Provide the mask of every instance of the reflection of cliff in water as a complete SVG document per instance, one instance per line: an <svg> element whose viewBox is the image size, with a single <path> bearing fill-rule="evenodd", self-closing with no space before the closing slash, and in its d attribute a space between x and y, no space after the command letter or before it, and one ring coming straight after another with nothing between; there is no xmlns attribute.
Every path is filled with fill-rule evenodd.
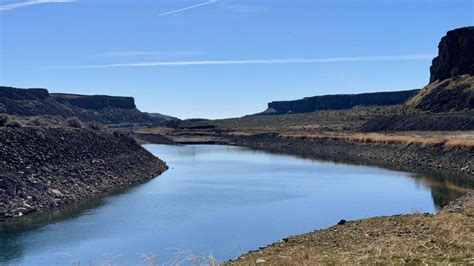
<svg viewBox="0 0 474 266"><path fill-rule="evenodd" d="M414 174L413 177L420 183L425 186L430 187L433 201L436 208L440 209L447 205L450 202L459 198L468 192L474 189L474 181L466 178L455 178L451 176L447 176L443 175L430 173L429 175L425 174Z"/></svg>
<svg viewBox="0 0 474 266"><path fill-rule="evenodd" d="M80 216L89 210L97 208L104 204L104 199L95 199L87 202L71 206L65 209L50 211L50 212L32 215L16 220L9 221L2 224L0 224L0 264L7 262L11 262L22 257L25 249L25 244L22 238L28 235L30 231L38 230L39 229L46 225L74 219Z"/></svg>
<svg viewBox="0 0 474 266"><path fill-rule="evenodd" d="M422 185L430 188L434 205L438 210L444 207L450 202L459 198L468 192L474 190L474 179L470 176L466 175L462 176L458 174L454 174L446 171L427 171L423 169L417 169L410 166L400 165L393 165L382 163L368 162L344 156L326 156L326 155L304 152L297 154L279 151L265 150L267 152L284 156L294 156L305 159L320 161L326 161L338 164L347 164L361 166L378 167L395 171L414 172L411 176L413 178Z"/></svg>

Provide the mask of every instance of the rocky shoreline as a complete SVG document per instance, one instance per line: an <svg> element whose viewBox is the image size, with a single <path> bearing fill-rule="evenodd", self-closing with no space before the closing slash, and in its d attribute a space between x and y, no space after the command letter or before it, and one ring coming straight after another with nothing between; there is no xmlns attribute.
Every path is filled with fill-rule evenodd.
<svg viewBox="0 0 474 266"><path fill-rule="evenodd" d="M426 172L444 174L457 179L461 178L474 182L474 148L461 146L447 147L443 145L426 145L418 143L386 143L351 141L346 139L330 138L313 138L302 136L290 136L277 133L237 134L231 132L199 135L195 132L188 135L179 131L175 134L162 135L144 134L136 134L143 142L161 144L210 144L233 145L274 152L336 162L377 166L403 171Z"/></svg>
<svg viewBox="0 0 474 266"><path fill-rule="evenodd" d="M470 147L454 147L449 149L442 145L432 145L392 143L381 143L359 142L337 139L314 139L303 137L292 137L284 136L274 133L268 133L246 136L242 136L234 137L228 141L230 144L275 152L279 152L325 160L380 166L395 169L411 171L425 171L450 173L470 179L474 181L474 148Z"/></svg>
<svg viewBox="0 0 474 266"><path fill-rule="evenodd" d="M166 171L167 167L165 163L144 149L131 138L123 134L77 128L59 127L25 127L21 128L0 128L0 194L0 221L69 206L76 203L141 183L151 179Z"/></svg>

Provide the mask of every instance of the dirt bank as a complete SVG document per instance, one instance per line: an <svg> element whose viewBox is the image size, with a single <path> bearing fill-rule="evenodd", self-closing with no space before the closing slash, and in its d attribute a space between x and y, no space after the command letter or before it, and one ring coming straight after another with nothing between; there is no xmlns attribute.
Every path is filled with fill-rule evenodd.
<svg viewBox="0 0 474 266"><path fill-rule="evenodd" d="M28 214L64 207L82 200L98 196L146 181L164 172L167 168L166 164L141 147L132 139L126 136L104 132L77 128L60 127L56 128L44 127L27 127L23 128L0 128L0 220L22 216Z"/></svg>

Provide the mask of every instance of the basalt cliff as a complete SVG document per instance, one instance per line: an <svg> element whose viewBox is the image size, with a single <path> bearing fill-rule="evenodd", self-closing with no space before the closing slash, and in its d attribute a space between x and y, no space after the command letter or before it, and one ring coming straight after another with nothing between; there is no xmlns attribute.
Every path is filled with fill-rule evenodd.
<svg viewBox="0 0 474 266"><path fill-rule="evenodd" d="M10 87L0 87L0 113L17 116L36 116L40 115L59 116L66 118L75 117L79 118L82 122L96 122L106 124L147 124L161 122L169 119L167 118L158 116L154 116L138 111L133 97L126 97L95 95L91 96L70 94L54 93L50 93L45 89L22 89Z"/></svg>
<svg viewBox="0 0 474 266"><path fill-rule="evenodd" d="M300 113L305 113L323 110L335 110L350 109L357 106L383 106L403 104L409 99L418 93L419 90L409 90L407 91L385 92L354 94L328 95L308 97L299 100L287 101L276 101L268 103L268 109L260 114L277 114Z"/></svg>

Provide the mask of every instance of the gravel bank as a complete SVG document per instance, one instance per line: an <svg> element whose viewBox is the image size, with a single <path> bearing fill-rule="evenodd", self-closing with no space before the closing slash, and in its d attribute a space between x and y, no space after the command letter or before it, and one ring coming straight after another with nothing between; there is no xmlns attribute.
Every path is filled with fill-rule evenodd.
<svg viewBox="0 0 474 266"><path fill-rule="evenodd" d="M122 135L82 129L61 127L62 128L0 128L0 220L18 217L29 214L67 206L71 204L144 182L163 173L167 168L166 164L141 147L132 139Z"/></svg>
<svg viewBox="0 0 474 266"><path fill-rule="evenodd" d="M245 136L234 137L230 142L236 145L272 151L343 162L353 162L399 169L404 170L447 172L451 173L471 179L474 179L474 148L463 147L448 149L441 145L429 146L425 146L418 144L376 143L356 142L337 139L316 139L292 137L283 137L277 134L268 133Z"/></svg>

